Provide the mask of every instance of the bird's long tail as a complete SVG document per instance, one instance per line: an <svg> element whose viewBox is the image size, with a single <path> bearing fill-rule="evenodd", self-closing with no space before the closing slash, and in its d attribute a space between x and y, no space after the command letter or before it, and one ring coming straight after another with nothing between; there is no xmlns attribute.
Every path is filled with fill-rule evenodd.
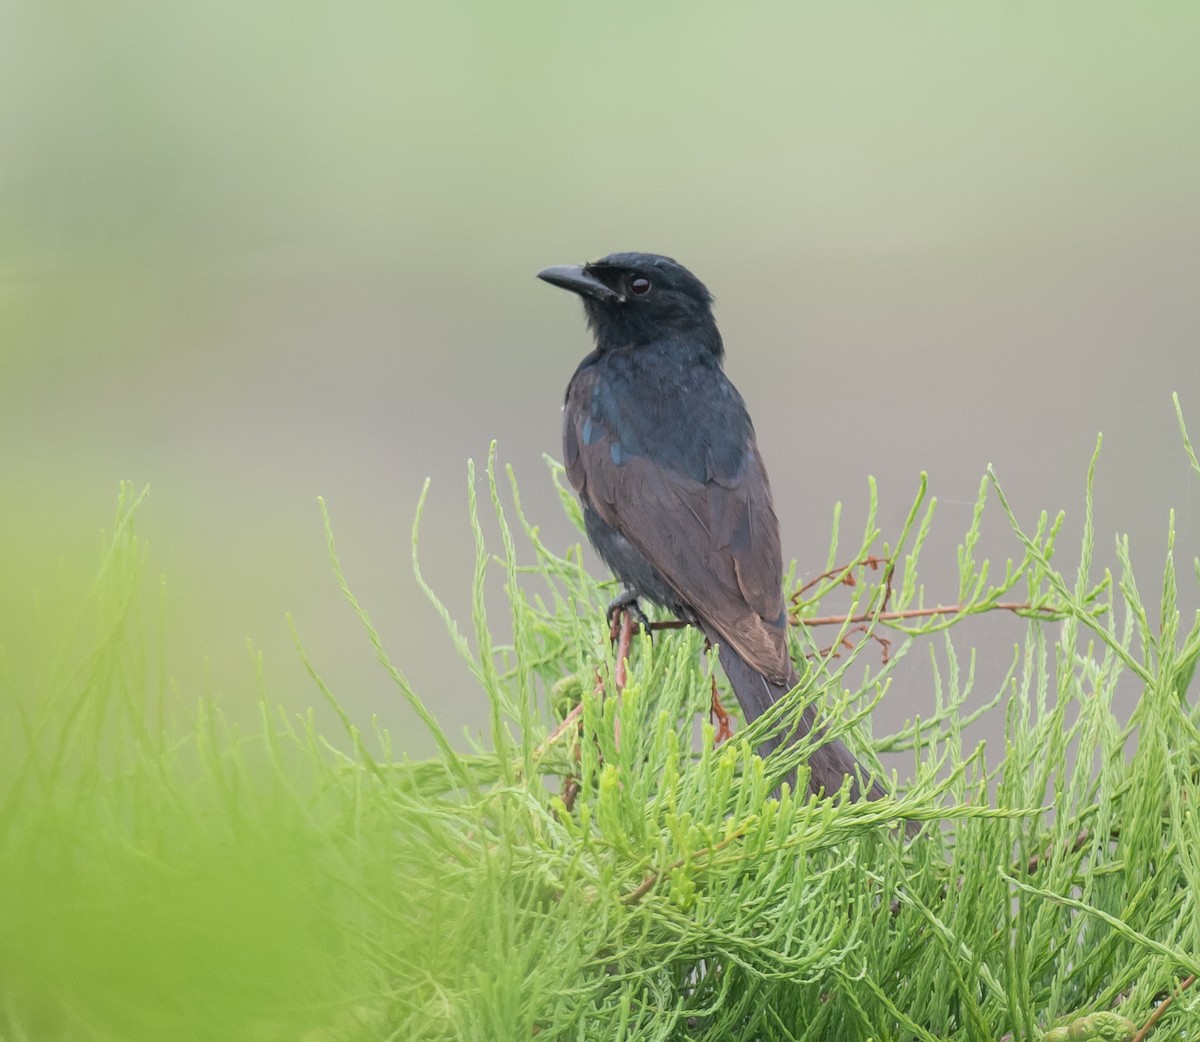
<svg viewBox="0 0 1200 1042"><path fill-rule="evenodd" d="M847 776L851 779L851 794L853 799L863 798L860 777L867 782L866 798L872 800L886 796L886 791L855 758L840 740L833 738L821 743L809 757L810 774L809 785L812 792L832 794L841 789ZM710 636L713 643L718 643L720 661L744 713L747 723L753 722L796 685L794 679L786 686L776 685L747 663L734 651ZM810 705L804 709L798 725L789 737L781 733L769 739L759 747L760 754L765 757L786 742L794 741L812 731L815 723L815 709ZM787 779L794 788L796 780L794 774Z"/></svg>

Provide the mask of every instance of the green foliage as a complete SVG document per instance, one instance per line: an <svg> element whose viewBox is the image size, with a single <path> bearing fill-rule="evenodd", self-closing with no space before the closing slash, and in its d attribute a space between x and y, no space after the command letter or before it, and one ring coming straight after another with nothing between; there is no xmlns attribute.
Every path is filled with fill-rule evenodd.
<svg viewBox="0 0 1200 1042"><path fill-rule="evenodd" d="M1052 1029L1043 1036L1043 1042L1132 1042L1136 1033L1136 1028L1131 1021L1111 1011L1100 1012L1076 1019L1071 1024Z"/></svg>
<svg viewBox="0 0 1200 1042"><path fill-rule="evenodd" d="M1200 754L1193 676L1200 651L1200 618L1185 625L1178 610L1172 520L1158 613L1148 611L1121 541L1118 573L1093 577L1092 466L1088 475L1079 573L1068 578L1052 564L1062 516L1022 525L990 473L960 548L956 604L927 604L916 566L935 514L923 484L901 534L888 545L875 526L875 499L849 565L838 567L839 517L823 581L795 593L796 612L813 622L831 592L850 589L849 620L831 642L815 625L796 627L796 656L806 664L800 689L774 713L714 748L712 726L692 727L709 703L712 665L693 630L669 630L636 640L626 687L618 693L602 610L610 593L584 571L578 547L559 556L524 515L514 480L502 490L492 458L487 469L488 510L470 501L476 544L475 594L467 633L425 588L491 706L486 742L450 741L347 589L377 655L436 742L437 755L415 763L393 753L386 733L368 743L339 706L346 735L337 741L264 708L258 733L233 732L210 699L180 714L147 647L134 494L124 491L113 535L71 653L32 688L7 691L0 770L0 1039L32 1039L399 1039L1036 1039L1056 1024L1112 1025L1090 1015L1111 1009L1139 1024L1173 994L1155 1029L1175 1038L1200 1026L1200 1002L1179 981L1200 971L1200 829L1195 812ZM766 764L752 752L764 734L813 701L862 756L900 752L910 759L896 797L862 805L774 790L805 750L784 750ZM1002 607L1029 618L1003 686L972 711L973 667L951 640L960 620ZM867 721L898 660L923 643L932 657L931 712L893 735L871 738ZM987 501L996 499L1021 552L999 569L975 558ZM968 747L963 730L981 714L1004 714L1004 748ZM483 591L498 578L511 606L510 643L497 642ZM858 627L894 630L890 657L876 667ZM836 658L820 647L856 637L856 652ZM898 826L907 819L923 826L913 841ZM500 548L487 546L492 514ZM338 704L310 663L319 691Z"/></svg>

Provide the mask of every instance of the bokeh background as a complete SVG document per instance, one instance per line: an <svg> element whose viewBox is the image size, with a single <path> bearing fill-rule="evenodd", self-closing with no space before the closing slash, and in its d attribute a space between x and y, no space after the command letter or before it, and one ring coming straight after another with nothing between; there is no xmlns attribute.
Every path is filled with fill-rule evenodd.
<svg viewBox="0 0 1200 1042"><path fill-rule="evenodd" d="M481 701L410 574L408 532L423 479L433 478L422 549L426 575L459 618L468 618L471 553L464 466L496 440L550 546L574 543L541 456L558 453L562 389L588 344L577 302L535 280L539 268L631 248L672 254L714 290L731 373L750 405L773 480L787 553L806 575L822 568L834 502L843 501L848 532L863 526L869 474L879 479L884 530L897 532L924 470L941 505L926 564L930 601L954 597L954 554L985 466L993 463L1022 519L1066 507L1065 566L1077 546L1086 469L1097 432L1104 431L1095 516L1105 564L1116 532L1128 532L1148 601L1156 603L1169 509L1174 508L1185 572L1200 540L1196 496L1169 397L1175 389L1200 436L1200 7L1190 3L1039 4L391 3L173 2L95 6L14 0L0 6L0 618L10 684L48 668L43 634L55 631L94 564L121 478L152 486L141 520L152 575L165 575L163 658L182 700L215 691L231 714L253 720L258 689L247 641L263 652L265 695L297 712L320 700L294 650L285 617L291 612L310 656L361 726L376 715L412 753L425 747L337 589L328 565L316 496L328 500L347 576L406 674L452 729L481 723ZM908 660L884 721L926 711L929 662ZM973 627L985 676L1002 676L1018 627L992 620ZM1019 550L994 510L985 548L1002 556Z"/></svg>

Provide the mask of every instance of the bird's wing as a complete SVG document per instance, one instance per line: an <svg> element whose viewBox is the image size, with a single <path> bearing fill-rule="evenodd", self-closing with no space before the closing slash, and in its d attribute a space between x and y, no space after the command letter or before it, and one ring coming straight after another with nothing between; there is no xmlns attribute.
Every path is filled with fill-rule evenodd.
<svg viewBox="0 0 1200 1042"><path fill-rule="evenodd" d="M779 528L763 463L747 423L747 447L736 473L722 473L715 463L707 467L704 481L643 455L627 452L613 427L584 409L567 409L564 419L564 455L568 476L578 493L607 523L635 546L689 607L752 666L776 683L788 683L791 673L787 649L787 627L781 583L781 552Z"/></svg>

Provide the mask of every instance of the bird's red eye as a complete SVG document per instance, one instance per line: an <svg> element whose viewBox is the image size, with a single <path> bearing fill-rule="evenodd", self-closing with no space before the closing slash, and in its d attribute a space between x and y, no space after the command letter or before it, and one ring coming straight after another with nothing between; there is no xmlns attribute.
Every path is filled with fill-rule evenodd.
<svg viewBox="0 0 1200 1042"><path fill-rule="evenodd" d="M647 294L651 288L651 284L649 280L643 277L633 277L629 283L629 290L633 295L640 296Z"/></svg>

